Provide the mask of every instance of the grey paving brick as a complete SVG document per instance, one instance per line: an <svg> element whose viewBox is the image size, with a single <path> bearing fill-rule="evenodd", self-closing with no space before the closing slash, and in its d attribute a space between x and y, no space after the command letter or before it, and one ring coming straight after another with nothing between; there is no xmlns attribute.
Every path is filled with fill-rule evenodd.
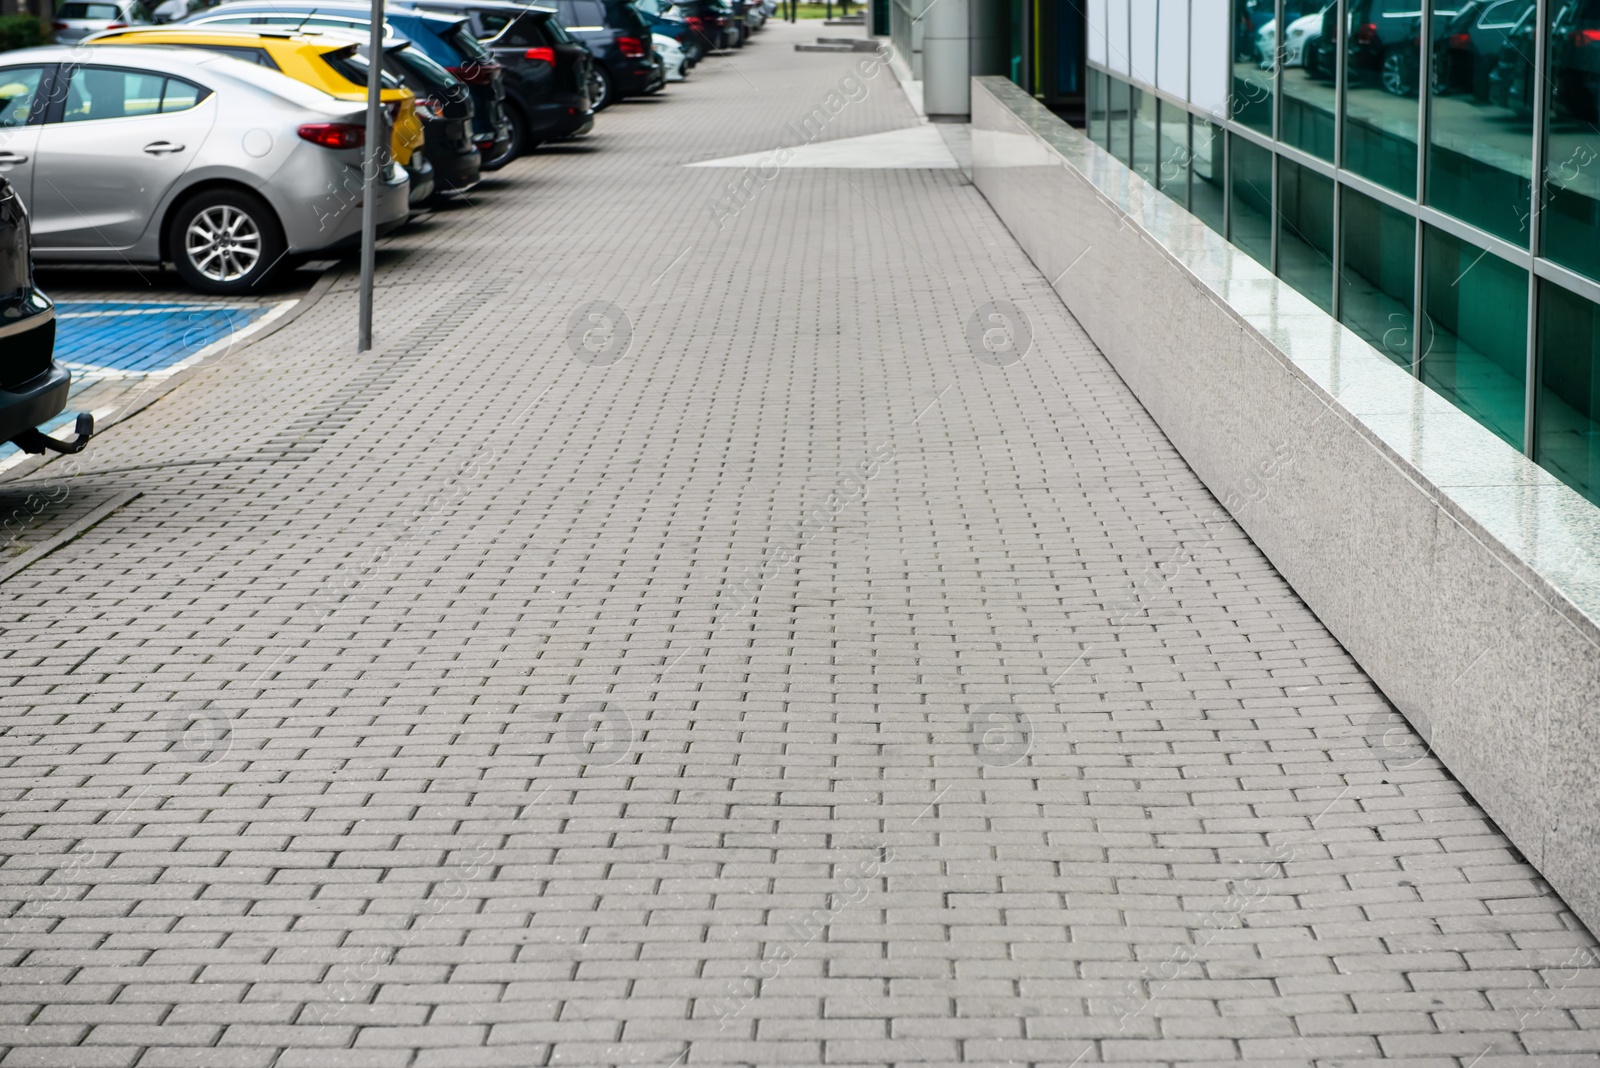
<svg viewBox="0 0 1600 1068"><path fill-rule="evenodd" d="M85 453L74 508L130 487L144 495L6 583L0 620L0 1064L462 1068L470 1066L1292 1064L1553 1068L1595 1063L1600 991L1595 942L1437 763L1384 771L1369 735L1401 725L1380 693L1202 486L958 170L784 170L719 230L705 204L738 172L681 165L772 147L790 120L835 89L855 58L790 50L817 27L775 27L653 100L618 103L583 141L547 147L385 241L375 350L353 354L354 280L347 272L285 329L208 365ZM966 330L982 304L1003 299L1028 316L1033 348L1005 368L976 360ZM882 71L829 122L829 139L915 126L903 94ZM591 300L624 309L633 347L611 365L575 360L569 325ZM980 752L972 718L986 705L1027 713L1026 745L1016 753ZM215 759L184 759L165 725L173 714L208 716L229 733ZM590 713L614 719L616 752L580 745Z"/></svg>

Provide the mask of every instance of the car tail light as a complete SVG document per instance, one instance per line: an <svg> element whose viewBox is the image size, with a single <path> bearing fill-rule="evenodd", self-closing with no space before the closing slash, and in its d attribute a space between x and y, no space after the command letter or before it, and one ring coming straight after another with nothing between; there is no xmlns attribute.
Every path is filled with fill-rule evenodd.
<svg viewBox="0 0 1600 1068"><path fill-rule="evenodd" d="M555 62L555 53L552 47L534 47L526 50L524 58L531 61L542 62L554 66Z"/></svg>
<svg viewBox="0 0 1600 1068"><path fill-rule="evenodd" d="M300 125L296 131L302 139L325 148L336 149L347 149L365 147L365 127L359 124L349 123L314 123Z"/></svg>
<svg viewBox="0 0 1600 1068"><path fill-rule="evenodd" d="M129 24L125 22L111 22L106 25L105 30L111 30L125 28L129 28Z"/></svg>
<svg viewBox="0 0 1600 1068"><path fill-rule="evenodd" d="M1355 38L1356 43L1365 45L1375 43L1377 38L1377 27L1375 23L1367 23L1359 28L1356 33Z"/></svg>
<svg viewBox="0 0 1600 1068"><path fill-rule="evenodd" d="M617 42L619 49L624 56L636 58L645 56L645 49L640 39L632 37L618 37Z"/></svg>
<svg viewBox="0 0 1600 1068"><path fill-rule="evenodd" d="M1464 49L1470 47L1470 35L1466 33L1451 34L1448 38L1448 43L1449 47L1457 49Z"/></svg>
<svg viewBox="0 0 1600 1068"><path fill-rule="evenodd" d="M1572 43L1577 47L1583 47L1594 44L1600 43L1600 29L1589 28L1575 31L1572 36Z"/></svg>
<svg viewBox="0 0 1600 1068"><path fill-rule="evenodd" d="M704 29L704 21L699 17L691 16L686 19L688 25L691 30L697 33L703 33Z"/></svg>
<svg viewBox="0 0 1600 1068"><path fill-rule="evenodd" d="M475 85L489 85L493 84L495 74L502 68L497 64L492 63L484 64L470 63L463 66L446 68L450 73L465 83Z"/></svg>
<svg viewBox="0 0 1600 1068"><path fill-rule="evenodd" d="M62 21L56 21L52 23L52 30L55 32L60 32L69 29L68 24Z"/></svg>

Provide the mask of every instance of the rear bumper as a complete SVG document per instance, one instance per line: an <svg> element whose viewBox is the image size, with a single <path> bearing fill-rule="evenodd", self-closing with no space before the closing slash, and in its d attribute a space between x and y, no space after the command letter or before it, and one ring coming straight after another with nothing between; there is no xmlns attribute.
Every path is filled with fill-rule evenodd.
<svg viewBox="0 0 1600 1068"><path fill-rule="evenodd" d="M616 90L622 96L641 94L657 90L664 82L664 70L660 62L629 59L624 62L612 64L610 68Z"/></svg>
<svg viewBox="0 0 1600 1068"><path fill-rule="evenodd" d="M574 95L532 102L524 110L529 122L531 138L537 141L554 140L574 136L593 127L593 115L586 97Z"/></svg>
<svg viewBox="0 0 1600 1068"><path fill-rule="evenodd" d="M8 441L15 436L45 423L66 409L71 380L70 371L60 363L52 360L49 370L27 382L0 389L0 440ZM53 337L54 325L53 321L48 326Z"/></svg>
<svg viewBox="0 0 1600 1068"><path fill-rule="evenodd" d="M436 171L429 157L423 152L414 152L410 163L406 168L409 180L409 206L415 207L425 203L435 192Z"/></svg>

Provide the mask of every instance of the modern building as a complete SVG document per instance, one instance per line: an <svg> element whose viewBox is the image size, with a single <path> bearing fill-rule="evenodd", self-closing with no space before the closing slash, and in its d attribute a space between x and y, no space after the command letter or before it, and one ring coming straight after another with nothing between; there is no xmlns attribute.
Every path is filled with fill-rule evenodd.
<svg viewBox="0 0 1600 1068"><path fill-rule="evenodd" d="M1431 9L1403 0L995 0L873 0L922 92L929 117L962 120L969 113L968 78L1001 74L1090 135L1102 147L1447 399L1595 503L1600 498L1600 0L1438 0Z"/></svg>
<svg viewBox="0 0 1600 1068"><path fill-rule="evenodd" d="M1195 0L1088 0L1088 132L1092 140L1510 445L1596 503L1600 499L1600 0L1447 0L1427 11L1405 0Z"/></svg>
<svg viewBox="0 0 1600 1068"><path fill-rule="evenodd" d="M982 75L1004 75L1067 119L1081 125L1086 92L1085 47L1086 21L1080 8L1060 0L871 0L870 24L875 34L888 35L905 63L908 77L921 83L926 113L935 121L965 121L970 113L969 78Z"/></svg>

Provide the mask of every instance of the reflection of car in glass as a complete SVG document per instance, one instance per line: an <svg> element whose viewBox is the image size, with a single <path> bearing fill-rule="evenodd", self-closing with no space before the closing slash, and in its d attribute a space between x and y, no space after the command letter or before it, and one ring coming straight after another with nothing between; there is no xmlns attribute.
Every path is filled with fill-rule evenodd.
<svg viewBox="0 0 1600 1068"><path fill-rule="evenodd" d="M1319 31L1315 37L1308 40L1304 48L1304 66L1308 76L1328 81L1335 81L1340 36L1338 30L1338 5L1332 5L1322 13Z"/></svg>
<svg viewBox="0 0 1600 1068"><path fill-rule="evenodd" d="M80 44L13 51L0 56L0 87L31 83L36 87L26 108L15 102L0 117L6 126L0 168L29 210L36 261L172 263L187 284L206 293L250 293L293 258L349 245L360 237L365 104L330 95L288 75L208 50ZM386 234L408 217L409 182L405 168L391 162L377 182L378 228Z"/></svg>
<svg viewBox="0 0 1600 1068"><path fill-rule="evenodd" d="M1336 8L1336 4L1327 4L1310 13L1294 18L1294 5L1286 3L1286 18L1290 19L1283 44L1282 62L1286 69L1305 65L1307 47L1321 34L1324 19L1330 9ZM1262 29L1264 67L1270 68L1268 61L1276 45L1276 20Z"/></svg>
<svg viewBox="0 0 1600 1068"><path fill-rule="evenodd" d="M1258 51L1258 36L1265 25L1275 17L1274 4L1267 0L1237 0L1234 11L1234 62L1258 61L1262 58Z"/></svg>
<svg viewBox="0 0 1600 1068"><path fill-rule="evenodd" d="M1434 43L1433 91L1437 94L1469 93L1481 101L1488 101L1490 75L1508 42L1510 33L1534 12L1534 0L1469 0Z"/></svg>
<svg viewBox="0 0 1600 1068"><path fill-rule="evenodd" d="M1352 29L1347 62L1348 75L1354 83L1376 80L1386 91L1398 96L1416 96L1420 63L1420 38L1421 12L1416 0L1356 0L1350 7ZM1453 8L1434 10L1432 24L1435 41L1445 32L1459 10Z"/></svg>
<svg viewBox="0 0 1600 1068"><path fill-rule="evenodd" d="M1488 77L1488 98L1491 103L1509 110L1521 117L1531 116L1533 108L1529 90L1533 80L1532 56L1536 38L1534 20L1530 15L1506 34L1506 41Z"/></svg>
<svg viewBox="0 0 1600 1068"><path fill-rule="evenodd" d="M1597 100L1600 95L1600 0L1574 0L1559 11L1553 23L1549 41L1550 48L1549 65L1554 81L1554 95L1559 107L1573 117L1593 124L1600 116Z"/></svg>

